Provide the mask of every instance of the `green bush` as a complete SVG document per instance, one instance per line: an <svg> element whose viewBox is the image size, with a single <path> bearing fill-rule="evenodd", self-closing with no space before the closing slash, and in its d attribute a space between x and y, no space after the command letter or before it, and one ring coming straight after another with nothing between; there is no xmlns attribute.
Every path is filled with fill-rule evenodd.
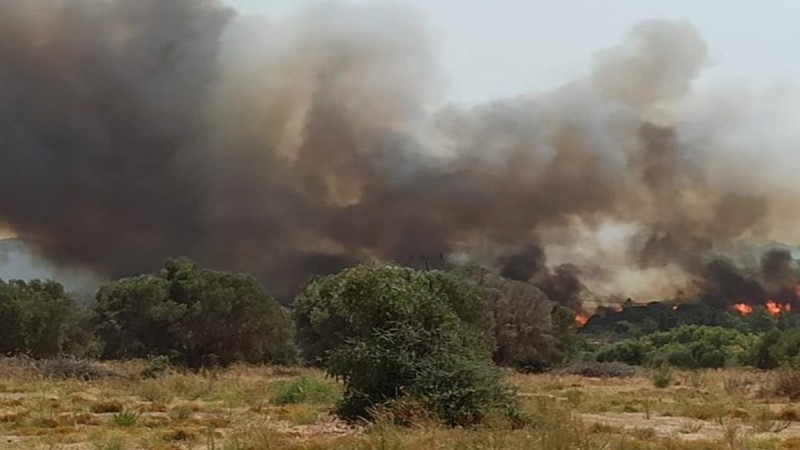
<svg viewBox="0 0 800 450"><path fill-rule="evenodd" d="M772 369L780 367L798 369L800 369L800 328L792 328L784 330L773 330L761 336L750 355L749 362L752 365L762 369Z"/></svg>
<svg viewBox="0 0 800 450"><path fill-rule="evenodd" d="M290 351L291 325L287 312L259 286L255 279L243 274L213 271L201 268L188 259L173 259L166 262L160 273L123 279L102 287L98 292L95 310L95 331L105 341L104 356L110 358L148 357L162 355L193 368L217 365L226 365L236 361L256 362L285 359Z"/></svg>
<svg viewBox="0 0 800 450"><path fill-rule="evenodd" d="M476 281L486 294L493 312L496 323L494 332L497 344L493 354L494 361L501 366L513 367L523 372L541 372L563 363L567 358L575 343L574 326L574 313L550 300L545 293L535 286L526 282L507 279L478 268L470 268L459 271L464 275Z"/></svg>
<svg viewBox="0 0 800 450"><path fill-rule="evenodd" d="M665 388L672 384L673 379L671 371L666 366L655 369L651 375L654 386L660 388Z"/></svg>
<svg viewBox="0 0 800 450"><path fill-rule="evenodd" d="M92 352L93 339L85 330L86 315L65 292L63 286L56 282L39 280L25 281L14 280L6 282L0 280L0 353L5 355L24 354L38 358L55 356L65 353L77 355L84 355Z"/></svg>
<svg viewBox="0 0 800 450"><path fill-rule="evenodd" d="M305 376L288 380L279 381L270 386L270 401L276 405L297 404L334 404L341 399L341 392L338 386L334 383L327 381Z"/></svg>
<svg viewBox="0 0 800 450"><path fill-rule="evenodd" d="M471 281L453 274L441 272L424 272L388 265L366 265L344 270L336 275L315 279L296 300L294 312L301 349L308 358L324 365L330 374L344 382L345 392L338 413L348 419L371 418L379 407L404 399L420 404L435 417L450 425L471 425L482 421L490 412L500 409L512 411L510 391L500 380L500 374L490 361L493 345L491 312L480 289Z"/></svg>
<svg viewBox="0 0 800 450"><path fill-rule="evenodd" d="M759 339L757 335L745 334L733 329L708 326L685 325L666 332L655 333L641 337L607 345L598 350L597 361L618 361L630 364L657 366L666 365L688 369L709 368L718 368L747 363L751 358Z"/></svg>

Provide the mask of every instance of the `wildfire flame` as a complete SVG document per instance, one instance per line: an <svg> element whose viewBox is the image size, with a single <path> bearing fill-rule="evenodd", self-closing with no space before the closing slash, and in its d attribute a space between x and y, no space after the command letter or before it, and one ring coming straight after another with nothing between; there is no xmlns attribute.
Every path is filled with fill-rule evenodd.
<svg viewBox="0 0 800 450"><path fill-rule="evenodd" d="M574 323L579 327L583 327L588 322L589 318L586 314L579 313L575 315L574 319Z"/></svg>
<svg viewBox="0 0 800 450"><path fill-rule="evenodd" d="M764 308L769 315L776 316L782 313L787 313L792 311L792 305L788 303L784 304L780 304L772 300L768 300L764 305ZM754 310L753 306L745 303L737 303L732 305L732 309L739 313L740 315L745 316L752 314Z"/></svg>
<svg viewBox="0 0 800 450"><path fill-rule="evenodd" d="M737 303L732 306L732 308L740 314L740 315L745 316L752 314L753 311L753 307L747 304L743 303Z"/></svg>
<svg viewBox="0 0 800 450"><path fill-rule="evenodd" d="M782 313L791 311L792 307L789 303L783 305L771 300L766 302L765 307L766 311L771 315L776 316Z"/></svg>

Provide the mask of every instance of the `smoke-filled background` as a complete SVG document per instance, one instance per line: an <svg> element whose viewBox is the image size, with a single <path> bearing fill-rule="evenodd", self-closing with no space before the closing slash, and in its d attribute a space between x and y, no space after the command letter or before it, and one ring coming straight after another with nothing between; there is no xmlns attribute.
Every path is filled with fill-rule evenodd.
<svg viewBox="0 0 800 450"><path fill-rule="evenodd" d="M552 297L577 308L634 298L641 301L715 292L729 300L745 295L766 297L794 285L796 265L788 249L761 254L764 246L798 241L800 186L795 180L800 169L797 92L788 87L756 92L723 86L699 91L692 83L709 63L706 45L689 23L651 21L638 24L618 46L598 52L589 76L568 82L553 91L502 99L467 108L443 104L437 42L423 17L401 5L355 6L328 4L283 20L243 16L212 0L0 0L0 227L33 242L44 256L66 266L90 270L105 278L154 270L166 256L187 255L211 266L254 273L276 296L287 300L310 277L365 260L383 259L420 268L480 264L511 278L533 281Z"/></svg>

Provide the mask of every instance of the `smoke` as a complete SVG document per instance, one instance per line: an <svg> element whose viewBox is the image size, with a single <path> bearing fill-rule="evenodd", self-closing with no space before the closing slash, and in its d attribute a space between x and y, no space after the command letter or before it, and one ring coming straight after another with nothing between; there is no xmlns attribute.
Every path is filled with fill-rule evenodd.
<svg viewBox="0 0 800 450"><path fill-rule="evenodd" d="M584 302L587 289L611 299L634 286L635 272L665 278L678 290L710 278L726 280L727 268L709 269L707 263L739 245L795 238L789 224L798 218L791 204L800 194L787 180L792 176L789 145L777 136L790 136L791 101L772 112L767 98L734 89L730 96L696 92L692 84L708 60L706 47L696 31L685 23L654 21L638 24L622 45L599 53L591 75L555 90L466 107L441 105L437 45L421 16L401 6L322 6L285 20L242 16L212 0L0 0L0 223L39 243L42 253L62 263L84 266L111 277L151 270L169 255L187 255L212 266L255 273L277 296L289 297L311 276L376 258L423 267L442 267L469 262L496 268L515 278L531 280L565 303ZM611 249L603 239L602 229L625 229L625 238ZM768 111L775 120L767 131L750 119L754 111ZM663 287L637 285L637 294L666 296ZM781 166L776 177L767 177L770 168Z"/></svg>

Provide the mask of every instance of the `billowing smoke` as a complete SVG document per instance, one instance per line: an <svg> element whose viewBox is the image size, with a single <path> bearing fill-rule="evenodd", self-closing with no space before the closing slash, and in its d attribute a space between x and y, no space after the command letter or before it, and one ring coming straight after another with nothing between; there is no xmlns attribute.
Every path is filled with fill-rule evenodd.
<svg viewBox="0 0 800 450"><path fill-rule="evenodd" d="M621 46L599 53L591 74L551 92L500 100L468 108L442 105L436 45L420 16L399 6L322 6L286 20L242 16L212 0L0 0L0 224L36 241L46 255L62 263L89 267L109 277L151 270L169 255L188 255L215 267L248 271L258 276L276 294L286 298L309 277L364 260L383 259L420 267L478 263L536 283L567 304L583 300L584 283L602 299L628 294L663 298L713 279L727 280L729 269L709 267L709 261L743 246L794 238L798 189L792 182L797 162L792 162L793 92L755 93L731 86L698 92L692 85L708 60L706 46L688 24L656 21L638 24ZM765 261L770 273L780 273L783 261Z"/></svg>

